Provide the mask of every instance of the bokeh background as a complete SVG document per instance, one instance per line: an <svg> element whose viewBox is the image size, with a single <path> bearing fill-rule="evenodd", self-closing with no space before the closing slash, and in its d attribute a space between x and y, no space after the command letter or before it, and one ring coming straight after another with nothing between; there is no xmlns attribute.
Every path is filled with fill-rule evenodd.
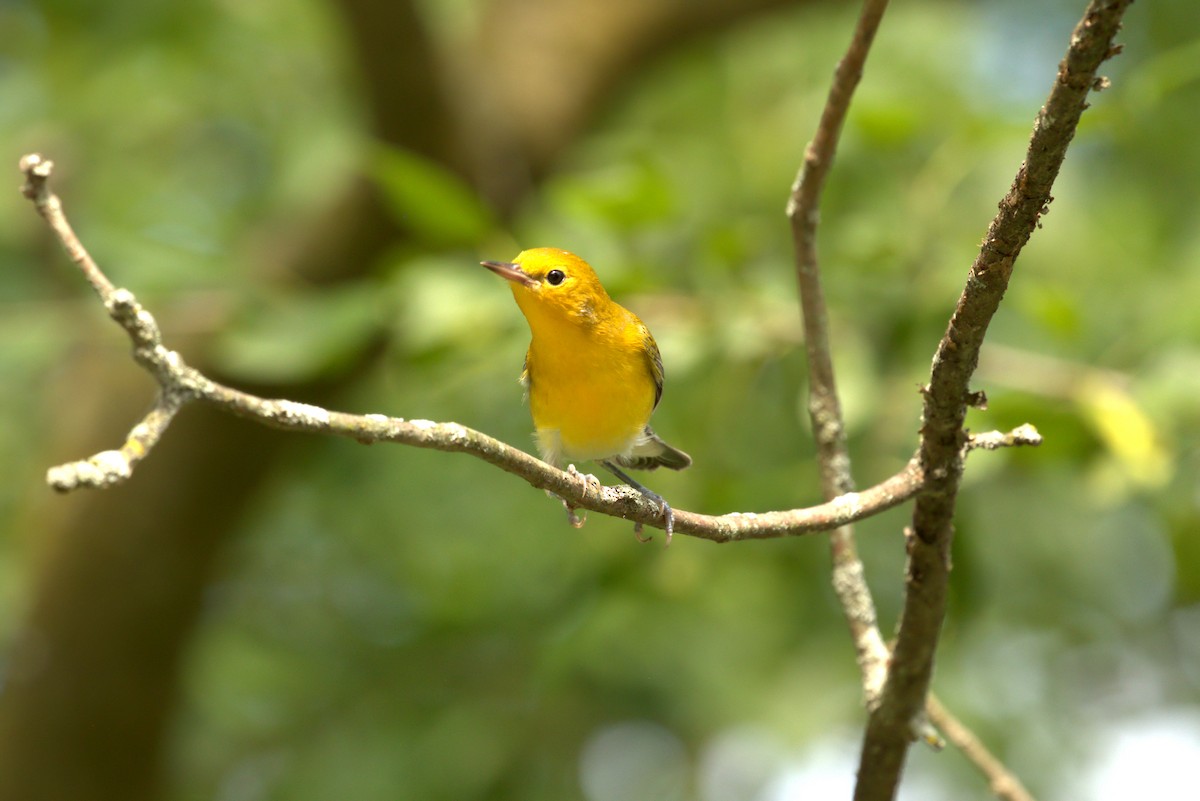
<svg viewBox="0 0 1200 801"><path fill-rule="evenodd" d="M830 587L822 537L720 546L685 538L639 546L626 522L593 515L582 531L569 528L558 503L471 457L282 434L191 406L125 487L56 497L42 483L46 467L116 445L152 399L153 383L129 361L127 344L17 191L19 155L37 149L57 161L56 185L83 240L116 283L134 289L187 360L246 389L353 411L457 421L530 449L530 426L516 380L528 334L506 288L476 263L542 244L578 251L657 335L669 378L655 428L696 458L692 470L651 479L676 507L711 513L789 508L818 502L785 201L858 4L770 0L507 0L86 2L0 1L0 162L10 165L0 221L0 799L523 799L774 801L849 797L864 717L852 649ZM975 431L1033 422L1047 439L1041 449L972 454L961 496L950 609L935 677L936 690L1043 799L1190 798L1200 740L1200 385L1200 21L1190 0L1135 3L1125 19L1124 54L1104 66L1113 86L1092 99L1043 224L1021 257L976 377L991 407L968 418ZM865 486L896 471L915 449L920 385L981 237L1018 164L1083 0L915 0L889 10L849 120L825 201L819 241L858 482ZM861 524L861 547L886 632L893 628L902 592L904 508ZM983 798L988 792L959 754L912 750L903 798Z"/></svg>

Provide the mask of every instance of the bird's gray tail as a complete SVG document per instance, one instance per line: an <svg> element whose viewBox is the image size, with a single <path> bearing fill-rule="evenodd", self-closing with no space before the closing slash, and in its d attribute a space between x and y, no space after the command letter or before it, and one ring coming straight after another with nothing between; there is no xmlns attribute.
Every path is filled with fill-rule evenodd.
<svg viewBox="0 0 1200 801"><path fill-rule="evenodd" d="M668 444L654 433L651 427L646 426L643 437L628 456L617 457L612 460L621 466L636 469L651 470L661 467L677 470L681 470L692 465L692 459L688 454Z"/></svg>

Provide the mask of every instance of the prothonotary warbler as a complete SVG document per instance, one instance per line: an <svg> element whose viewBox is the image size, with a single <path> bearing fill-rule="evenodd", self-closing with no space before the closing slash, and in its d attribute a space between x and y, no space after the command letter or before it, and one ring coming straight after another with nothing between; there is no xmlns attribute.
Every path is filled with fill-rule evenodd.
<svg viewBox="0 0 1200 801"><path fill-rule="evenodd" d="M664 375L660 352L649 330L638 317L612 300L589 264L570 252L553 248L523 250L512 262L485 261L481 264L510 282L512 293L532 332L521 378L528 400L542 459L561 469L564 461L594 460L662 508L668 544L673 531L674 513L664 499L628 476L621 468L653 469L661 466L679 470L690 466L692 458L657 437L648 422L662 395Z"/></svg>

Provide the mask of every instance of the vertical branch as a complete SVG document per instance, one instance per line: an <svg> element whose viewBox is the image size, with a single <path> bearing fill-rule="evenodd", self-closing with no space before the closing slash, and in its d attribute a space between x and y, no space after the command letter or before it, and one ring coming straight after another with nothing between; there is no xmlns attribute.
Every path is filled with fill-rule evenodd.
<svg viewBox="0 0 1200 801"><path fill-rule="evenodd" d="M865 0L849 49L838 64L816 134L805 150L804 162L796 178L787 207L794 245L809 376L808 409L816 442L823 496L828 500L853 491L854 485L831 353L828 317L821 285L816 243L820 199L854 91L861 78L865 61L888 0ZM846 525L831 532L832 583L849 626L863 680L865 698L869 708L875 707L886 675L888 650L878 629L875 606L859 559L852 527Z"/></svg>
<svg viewBox="0 0 1200 801"><path fill-rule="evenodd" d="M891 665L880 704L870 717L863 745L855 801L894 798L914 726L922 719L945 607L953 532L952 521L968 438L963 426L971 396L968 386L989 324L1007 288L1014 263L1052 198L1050 192L1091 91L1106 84L1096 73L1103 61L1120 51L1112 45L1124 11L1133 0L1091 0L1073 34L1049 97L1037 117L1026 157L988 230L947 329L934 356L930 381L925 389L920 458L927 482L916 502L907 541L908 559L905 600Z"/></svg>

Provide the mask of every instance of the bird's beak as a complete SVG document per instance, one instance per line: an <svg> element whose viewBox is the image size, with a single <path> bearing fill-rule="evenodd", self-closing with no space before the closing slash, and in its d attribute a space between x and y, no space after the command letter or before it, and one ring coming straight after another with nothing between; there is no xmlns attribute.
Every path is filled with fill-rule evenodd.
<svg viewBox="0 0 1200 801"><path fill-rule="evenodd" d="M498 275L517 284L520 284L528 288L533 288L537 285L537 281L522 270L518 264L513 263L490 261L482 261L481 265L487 268Z"/></svg>

